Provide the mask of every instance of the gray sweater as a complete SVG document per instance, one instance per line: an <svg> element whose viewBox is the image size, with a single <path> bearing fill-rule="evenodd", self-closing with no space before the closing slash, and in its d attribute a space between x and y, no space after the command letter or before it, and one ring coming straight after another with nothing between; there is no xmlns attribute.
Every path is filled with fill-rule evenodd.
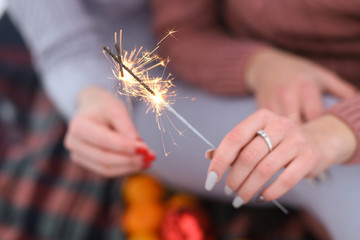
<svg viewBox="0 0 360 240"><path fill-rule="evenodd" d="M145 46L148 50L153 48L153 38L150 27L150 18L146 0L30 0L10 0L8 9L10 16L21 32L32 54L35 67L40 76L44 88L50 98L63 115L69 120L76 111L76 101L79 91L87 86L94 85L101 86L115 93L115 83L112 79L111 66L102 53L102 46L107 45L113 48L114 40L114 32L123 29L123 48L129 50L136 46Z"/></svg>

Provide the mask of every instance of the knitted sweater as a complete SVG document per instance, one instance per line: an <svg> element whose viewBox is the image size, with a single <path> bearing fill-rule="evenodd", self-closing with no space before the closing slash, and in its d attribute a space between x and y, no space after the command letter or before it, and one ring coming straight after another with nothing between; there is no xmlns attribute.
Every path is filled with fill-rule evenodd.
<svg viewBox="0 0 360 240"><path fill-rule="evenodd" d="M324 0L312 1L308 0L276 1L254 0L230 0L224 1L196 0L153 0L152 8L155 14L154 24L156 32L160 33L167 29L174 28L180 30L176 35L177 41L168 41L163 44L164 55L169 55L172 60L171 66L178 76L201 88L220 94L233 95L247 94L248 90L244 83L243 76L248 60L256 51L265 46L273 46L307 58L328 68L356 86L360 86L360 26L359 22L360 8L360 1L352 0ZM348 100L343 101L332 107L327 111L339 117L351 127L356 135L359 147L360 141L360 94ZM357 150L351 162L360 162L360 146Z"/></svg>

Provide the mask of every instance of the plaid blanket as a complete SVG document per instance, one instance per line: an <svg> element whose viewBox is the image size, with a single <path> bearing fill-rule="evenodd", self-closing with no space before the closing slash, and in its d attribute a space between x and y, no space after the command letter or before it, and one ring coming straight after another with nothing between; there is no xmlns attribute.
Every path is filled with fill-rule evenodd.
<svg viewBox="0 0 360 240"><path fill-rule="evenodd" d="M4 16L0 21L0 158L0 240L69 240L92 239L101 240L124 239L119 227L120 214L119 193L119 181L105 179L78 166L69 160L68 154L63 145L63 139L66 129L65 123L44 93L33 70L29 54L24 44L8 18Z"/></svg>

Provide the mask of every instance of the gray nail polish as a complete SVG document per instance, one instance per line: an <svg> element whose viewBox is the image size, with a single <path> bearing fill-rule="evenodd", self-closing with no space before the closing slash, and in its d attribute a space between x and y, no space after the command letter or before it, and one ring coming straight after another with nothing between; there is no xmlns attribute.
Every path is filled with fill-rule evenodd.
<svg viewBox="0 0 360 240"><path fill-rule="evenodd" d="M210 160L212 159L215 151L215 148L211 149L210 149L205 152L205 157Z"/></svg>
<svg viewBox="0 0 360 240"><path fill-rule="evenodd" d="M217 181L218 177L219 176L215 173L217 172L211 171L208 175L206 180L205 187L206 190L211 191L215 185Z"/></svg>
<svg viewBox="0 0 360 240"><path fill-rule="evenodd" d="M238 208L242 206L244 202L244 201L240 196L236 196L233 201L232 204L234 208Z"/></svg>
<svg viewBox="0 0 360 240"><path fill-rule="evenodd" d="M231 188L226 185L224 189L225 194L229 196L233 194L234 192Z"/></svg>
<svg viewBox="0 0 360 240"><path fill-rule="evenodd" d="M256 198L255 202L260 203L266 202L265 201L265 200L264 196L260 195Z"/></svg>

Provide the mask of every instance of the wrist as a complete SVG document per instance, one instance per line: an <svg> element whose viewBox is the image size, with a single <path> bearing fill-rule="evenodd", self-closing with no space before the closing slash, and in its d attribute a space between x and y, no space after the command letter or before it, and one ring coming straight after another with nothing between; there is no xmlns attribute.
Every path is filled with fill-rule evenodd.
<svg viewBox="0 0 360 240"><path fill-rule="evenodd" d="M250 90L254 92L256 89L257 84L258 86L257 79L259 79L258 74L260 70L261 72L264 68L262 67L269 59L271 62L272 56L276 50L270 47L265 47L256 51L248 60L248 62L245 68L244 75L244 79L246 87Z"/></svg>
<svg viewBox="0 0 360 240"><path fill-rule="evenodd" d="M344 122L342 120L331 114L327 114L318 118L303 125L302 127L304 131L311 135L312 140L314 141L314 145L319 153L319 157L322 157L326 161L328 166L335 164L344 163L351 159L355 152L357 147L357 142L355 134L349 126Z"/></svg>

